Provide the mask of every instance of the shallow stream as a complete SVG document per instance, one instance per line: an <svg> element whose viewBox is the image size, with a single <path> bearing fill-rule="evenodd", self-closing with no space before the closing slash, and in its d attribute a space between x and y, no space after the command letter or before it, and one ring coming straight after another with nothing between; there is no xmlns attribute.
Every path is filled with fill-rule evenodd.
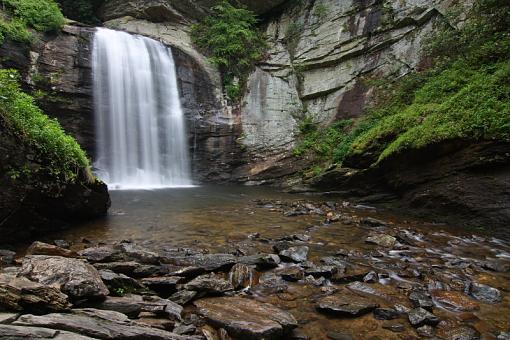
<svg viewBox="0 0 510 340"><path fill-rule="evenodd" d="M357 339L407 339L424 337L409 325L408 319L378 320L370 313L356 318L341 318L326 316L315 312L316 298L329 289L354 292L363 296L368 296L382 307L411 306L408 296L412 290L419 289L431 291L436 288L469 294L466 282L478 282L498 289L502 297L501 302L493 304L468 298L478 308L446 308L435 300L434 312L442 321L434 331L437 336L453 339L457 335L475 328L485 339L495 339L497 335L510 330L510 243L486 234L475 235L460 228L414 220L370 207L351 204L338 199L307 195L293 195L281 193L269 188L232 186L203 186L193 188L150 191L112 191L111 195L113 204L108 216L47 237L46 241L64 239L79 244L110 243L127 239L152 249L163 249L171 247L186 247L204 249L209 252L225 252L244 255L260 252L270 252L275 240L298 234L308 238L304 242L310 249L308 259L319 265L322 258L329 256L339 256L355 266L380 273L377 282L365 283L360 290L346 284L330 284L315 285L312 281L283 282L274 271L262 274L257 285L253 287L250 294L262 301L269 302L288 310L299 320L301 332L316 340L347 336ZM384 247L367 243L366 238L374 233L397 236L398 241L395 247ZM361 221L369 217L386 222L380 226L363 225ZM324 223L330 207L339 220L331 223ZM299 208L307 204L314 205L301 214Z"/></svg>

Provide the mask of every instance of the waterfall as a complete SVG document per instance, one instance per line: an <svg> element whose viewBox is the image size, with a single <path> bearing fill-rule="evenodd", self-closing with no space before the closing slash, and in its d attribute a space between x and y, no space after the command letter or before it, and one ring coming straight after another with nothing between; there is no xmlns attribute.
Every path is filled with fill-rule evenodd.
<svg viewBox="0 0 510 340"><path fill-rule="evenodd" d="M110 189L146 189L191 186L189 152L184 118L178 91L175 66L171 50L155 40L114 30L99 28L95 34L92 55L97 152L95 166L97 176L107 183Z"/></svg>

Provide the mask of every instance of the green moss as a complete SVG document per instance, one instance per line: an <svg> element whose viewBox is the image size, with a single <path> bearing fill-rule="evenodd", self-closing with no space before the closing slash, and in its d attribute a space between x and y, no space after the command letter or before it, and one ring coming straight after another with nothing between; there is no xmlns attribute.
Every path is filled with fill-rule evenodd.
<svg viewBox="0 0 510 340"><path fill-rule="evenodd" d="M212 14L199 23L192 26L192 39L197 46L210 56L209 60L214 64L219 67L224 77L224 83L227 94L234 100L238 100L242 92L241 85L245 83L248 74L256 62L261 59L266 45L263 34L255 27L258 21L254 13L244 8L236 8L225 0L212 8Z"/></svg>
<svg viewBox="0 0 510 340"><path fill-rule="evenodd" d="M352 124L352 120L344 120L335 122L334 124L325 129L320 128L315 124L313 123L312 119L308 116L300 123L299 127L301 135L301 140L298 145L294 148L293 153L296 156L303 156L310 153L320 160L328 160L332 158L335 149L347 136L346 129Z"/></svg>
<svg viewBox="0 0 510 340"><path fill-rule="evenodd" d="M46 161L43 165L51 175L66 182L76 180L80 171L87 175L89 171L89 162L84 151L80 147L74 138L64 132L57 121L46 116L34 103L34 99L20 90L18 72L11 70L0 70L0 113L7 128L28 146L35 149L40 159Z"/></svg>
<svg viewBox="0 0 510 340"><path fill-rule="evenodd" d="M341 162L347 157L370 153L375 155L374 161L378 162L393 154L409 149L421 148L428 145L452 139L489 140L510 140L510 56L510 4L491 0L478 0L469 16L466 24L459 30L444 29L427 42L427 52L436 64L429 70L412 74L393 84L370 84L379 88L379 98L375 106L369 109L365 118L361 119L342 142L337 147L334 154L334 161Z"/></svg>

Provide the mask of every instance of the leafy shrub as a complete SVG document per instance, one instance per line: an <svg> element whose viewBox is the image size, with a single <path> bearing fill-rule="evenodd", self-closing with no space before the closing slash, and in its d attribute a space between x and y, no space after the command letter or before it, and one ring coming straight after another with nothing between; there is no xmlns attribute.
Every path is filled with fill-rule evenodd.
<svg viewBox="0 0 510 340"><path fill-rule="evenodd" d="M27 29L26 25L23 21L18 19L4 20L0 19L0 44L3 42L5 38L24 43L30 43L33 37L31 33Z"/></svg>
<svg viewBox="0 0 510 340"><path fill-rule="evenodd" d="M265 45L265 41L262 34L257 30L256 25L258 21L254 13L244 8L236 8L227 1L224 0L212 8L212 14L199 23L192 26L192 37L195 44L210 56L210 60L213 64L217 65L224 76L224 81L225 87L232 99L237 99L240 95L242 91L231 86L238 82L244 85L248 73L257 61L262 58Z"/></svg>
<svg viewBox="0 0 510 340"><path fill-rule="evenodd" d="M44 32L55 31L59 30L65 24L65 19L56 3L52 0L3 0L4 3L8 8L14 17L25 22L27 25L32 27L38 31Z"/></svg>
<svg viewBox="0 0 510 340"><path fill-rule="evenodd" d="M296 156L302 156L311 152L320 160L328 160L332 158L335 149L347 136L347 128L351 126L352 122L351 120L344 120L338 121L325 129L320 129L317 125L312 122L311 118L307 117L300 123L299 127L301 134L301 142L294 148L293 153Z"/></svg>
<svg viewBox="0 0 510 340"><path fill-rule="evenodd" d="M48 160L48 164L43 164L50 174L65 181L75 181L81 171L87 175L89 171L89 162L84 152L73 137L66 135L57 121L46 116L34 103L33 98L21 91L19 84L19 76L15 70L0 70L0 114L7 128L14 134L19 137L22 142L35 149L41 159Z"/></svg>

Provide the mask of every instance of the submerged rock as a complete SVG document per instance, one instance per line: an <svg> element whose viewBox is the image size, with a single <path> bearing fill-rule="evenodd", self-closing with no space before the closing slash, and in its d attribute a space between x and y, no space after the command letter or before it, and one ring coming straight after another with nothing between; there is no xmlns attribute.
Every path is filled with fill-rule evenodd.
<svg viewBox="0 0 510 340"><path fill-rule="evenodd" d="M479 305L474 301L462 293L455 291L434 290L431 292L434 302L440 306L455 312L466 311L474 311L479 309Z"/></svg>
<svg viewBox="0 0 510 340"><path fill-rule="evenodd" d="M380 306L366 298L351 294L340 293L335 295L325 297L318 301L318 303L316 307L318 311L325 313L341 316L350 317L357 317L368 313Z"/></svg>
<svg viewBox="0 0 510 340"><path fill-rule="evenodd" d="M54 285L58 287L72 299L102 298L106 297L110 292L103 282L97 270L89 264L81 260L55 256L32 255L24 258L21 270L20 275L45 285Z"/></svg>
<svg viewBox="0 0 510 340"><path fill-rule="evenodd" d="M194 304L199 308L199 313L205 317L211 324L219 326L227 330L230 335L240 339L259 339L263 338L274 339L283 338L293 330L297 325L296 319L289 313L267 303L262 303L254 300L238 297L223 297L219 298L212 298L195 301Z"/></svg>
<svg viewBox="0 0 510 340"><path fill-rule="evenodd" d="M501 293L498 289L479 283L473 282L470 286L469 291L471 296L480 301L488 303L499 303L502 299Z"/></svg>
<svg viewBox="0 0 510 340"><path fill-rule="evenodd" d="M368 217L366 218L362 218L360 221L360 225L367 227L385 227L389 224L388 223L374 218Z"/></svg>

